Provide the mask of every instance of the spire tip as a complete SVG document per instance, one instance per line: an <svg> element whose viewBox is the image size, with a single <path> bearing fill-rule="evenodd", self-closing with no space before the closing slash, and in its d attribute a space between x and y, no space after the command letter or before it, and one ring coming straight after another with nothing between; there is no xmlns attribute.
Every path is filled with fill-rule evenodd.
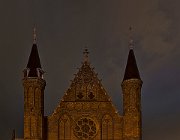
<svg viewBox="0 0 180 140"><path fill-rule="evenodd" d="M129 39L130 37L129 44L129 48L132 49L134 48L134 44L133 35L133 30L131 25L129 28Z"/></svg>
<svg viewBox="0 0 180 140"><path fill-rule="evenodd" d="M37 38L36 30L36 26L34 26L33 31L33 44L36 44Z"/></svg>

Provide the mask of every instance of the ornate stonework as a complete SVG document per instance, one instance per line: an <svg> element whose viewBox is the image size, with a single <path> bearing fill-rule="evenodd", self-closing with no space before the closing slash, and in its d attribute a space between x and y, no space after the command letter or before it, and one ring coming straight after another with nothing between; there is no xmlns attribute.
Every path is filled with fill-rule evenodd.
<svg viewBox="0 0 180 140"><path fill-rule="evenodd" d="M141 90L142 82L139 78L139 73L137 67L135 73L131 73L134 66L136 66L132 50L128 59L128 64L126 72L124 79L122 83L123 99L123 115L118 114L117 110L114 106L109 96L97 76L90 64L88 60L88 53L86 50L84 54L85 57L81 67L78 71L64 95L60 101L58 106L50 116L44 117L44 97L45 81L43 78L43 73L37 74L40 66L40 61L38 55L36 46L33 45L34 49L30 60L38 60L38 64L34 65L34 61L29 61L29 66L24 73L25 76L23 80L24 92L24 139L27 140L141 140ZM34 59L33 53L36 54ZM30 77L28 73L31 73Z"/></svg>
<svg viewBox="0 0 180 140"><path fill-rule="evenodd" d="M124 128L123 139L128 140L133 138L135 140L141 140L141 120L141 94L140 96L141 92L142 81L138 79L129 79L131 80L126 80L122 83L123 97L123 109L124 115L123 113L124 123Z"/></svg>
<svg viewBox="0 0 180 140"><path fill-rule="evenodd" d="M116 139L122 140L122 117L118 114L109 97L93 69L88 62L84 62L75 77L71 84L69 89L68 89L60 102L60 105L55 109L53 114L48 117L48 133L47 138L56 140L61 139L66 139L78 140L80 139L85 140ZM60 131L59 130L59 125L61 126L62 118L64 115L68 118L66 122L68 122L65 127L61 127ZM61 131L65 131L68 130L67 133L61 134Z"/></svg>

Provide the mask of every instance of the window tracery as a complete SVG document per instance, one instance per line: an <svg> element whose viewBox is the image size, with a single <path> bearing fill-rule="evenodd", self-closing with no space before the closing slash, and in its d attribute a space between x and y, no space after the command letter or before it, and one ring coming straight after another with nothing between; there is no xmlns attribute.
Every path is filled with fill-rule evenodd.
<svg viewBox="0 0 180 140"><path fill-rule="evenodd" d="M81 118L76 122L76 124L74 128L74 132L77 137L81 139L90 139L94 138L97 133L98 128L97 125L93 119L85 117Z"/></svg>

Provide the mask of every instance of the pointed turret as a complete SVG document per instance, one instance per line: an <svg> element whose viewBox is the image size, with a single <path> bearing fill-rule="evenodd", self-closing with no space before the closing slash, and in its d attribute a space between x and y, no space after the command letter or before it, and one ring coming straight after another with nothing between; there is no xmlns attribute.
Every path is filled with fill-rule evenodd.
<svg viewBox="0 0 180 140"><path fill-rule="evenodd" d="M27 66L27 69L29 69L29 72L28 77L38 77L38 75L37 70L40 69L41 69L41 65L39 56L37 46L36 44L33 44L29 58Z"/></svg>
<svg viewBox="0 0 180 140"><path fill-rule="evenodd" d="M129 53L126 67L124 76L123 81L125 80L132 79L141 79L139 73L138 66L137 68L136 60L133 49L130 49Z"/></svg>
<svg viewBox="0 0 180 140"><path fill-rule="evenodd" d="M45 80L43 78L43 73L44 73L41 68L41 65L37 47L36 40L36 31L34 27L33 40L33 44L31 52L29 58L28 63L25 70L24 71L23 85L24 87L24 140L42 140L46 139L44 137L44 91L46 84Z"/></svg>
<svg viewBox="0 0 180 140"><path fill-rule="evenodd" d="M42 77L43 72L41 68L41 64L38 51L36 41L36 30L34 27L33 40L33 44L29 58L25 73L25 77Z"/></svg>
<svg viewBox="0 0 180 140"><path fill-rule="evenodd" d="M136 62L135 56L133 51L134 43L132 38L130 38L129 47L130 48L124 77L122 84L123 104L123 117L124 121L123 126L123 140L142 140L142 136L141 113L141 93L142 81L139 74L138 68ZM130 27L130 31L132 30Z"/></svg>
<svg viewBox="0 0 180 140"><path fill-rule="evenodd" d="M134 47L134 42L132 38L132 32L131 34L132 30L132 29L130 26L130 32L131 36L130 34L129 49L130 47L128 58L126 67L124 76L123 81L125 80L132 79L141 79L139 73L138 66L137 68L136 60L133 49Z"/></svg>

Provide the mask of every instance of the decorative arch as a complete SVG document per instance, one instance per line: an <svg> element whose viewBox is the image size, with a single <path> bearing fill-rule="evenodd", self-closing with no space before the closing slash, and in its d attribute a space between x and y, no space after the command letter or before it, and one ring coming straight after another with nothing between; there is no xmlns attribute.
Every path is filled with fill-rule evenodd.
<svg viewBox="0 0 180 140"><path fill-rule="evenodd" d="M35 93L33 87L29 87L27 95L27 100L28 104L30 107L34 107L35 103Z"/></svg>
<svg viewBox="0 0 180 140"><path fill-rule="evenodd" d="M104 140L108 140L113 139L113 120L111 116L109 115L104 115L104 117L102 119L102 139Z"/></svg>
<svg viewBox="0 0 180 140"><path fill-rule="evenodd" d="M59 119L58 126L58 140L70 140L71 138L71 130L70 117L69 119L68 115L64 114L66 115L64 115Z"/></svg>
<svg viewBox="0 0 180 140"><path fill-rule="evenodd" d="M39 88L35 88L35 99L34 100L35 106L40 112L42 108L41 103L42 105L42 100L43 98L41 94L41 90Z"/></svg>

